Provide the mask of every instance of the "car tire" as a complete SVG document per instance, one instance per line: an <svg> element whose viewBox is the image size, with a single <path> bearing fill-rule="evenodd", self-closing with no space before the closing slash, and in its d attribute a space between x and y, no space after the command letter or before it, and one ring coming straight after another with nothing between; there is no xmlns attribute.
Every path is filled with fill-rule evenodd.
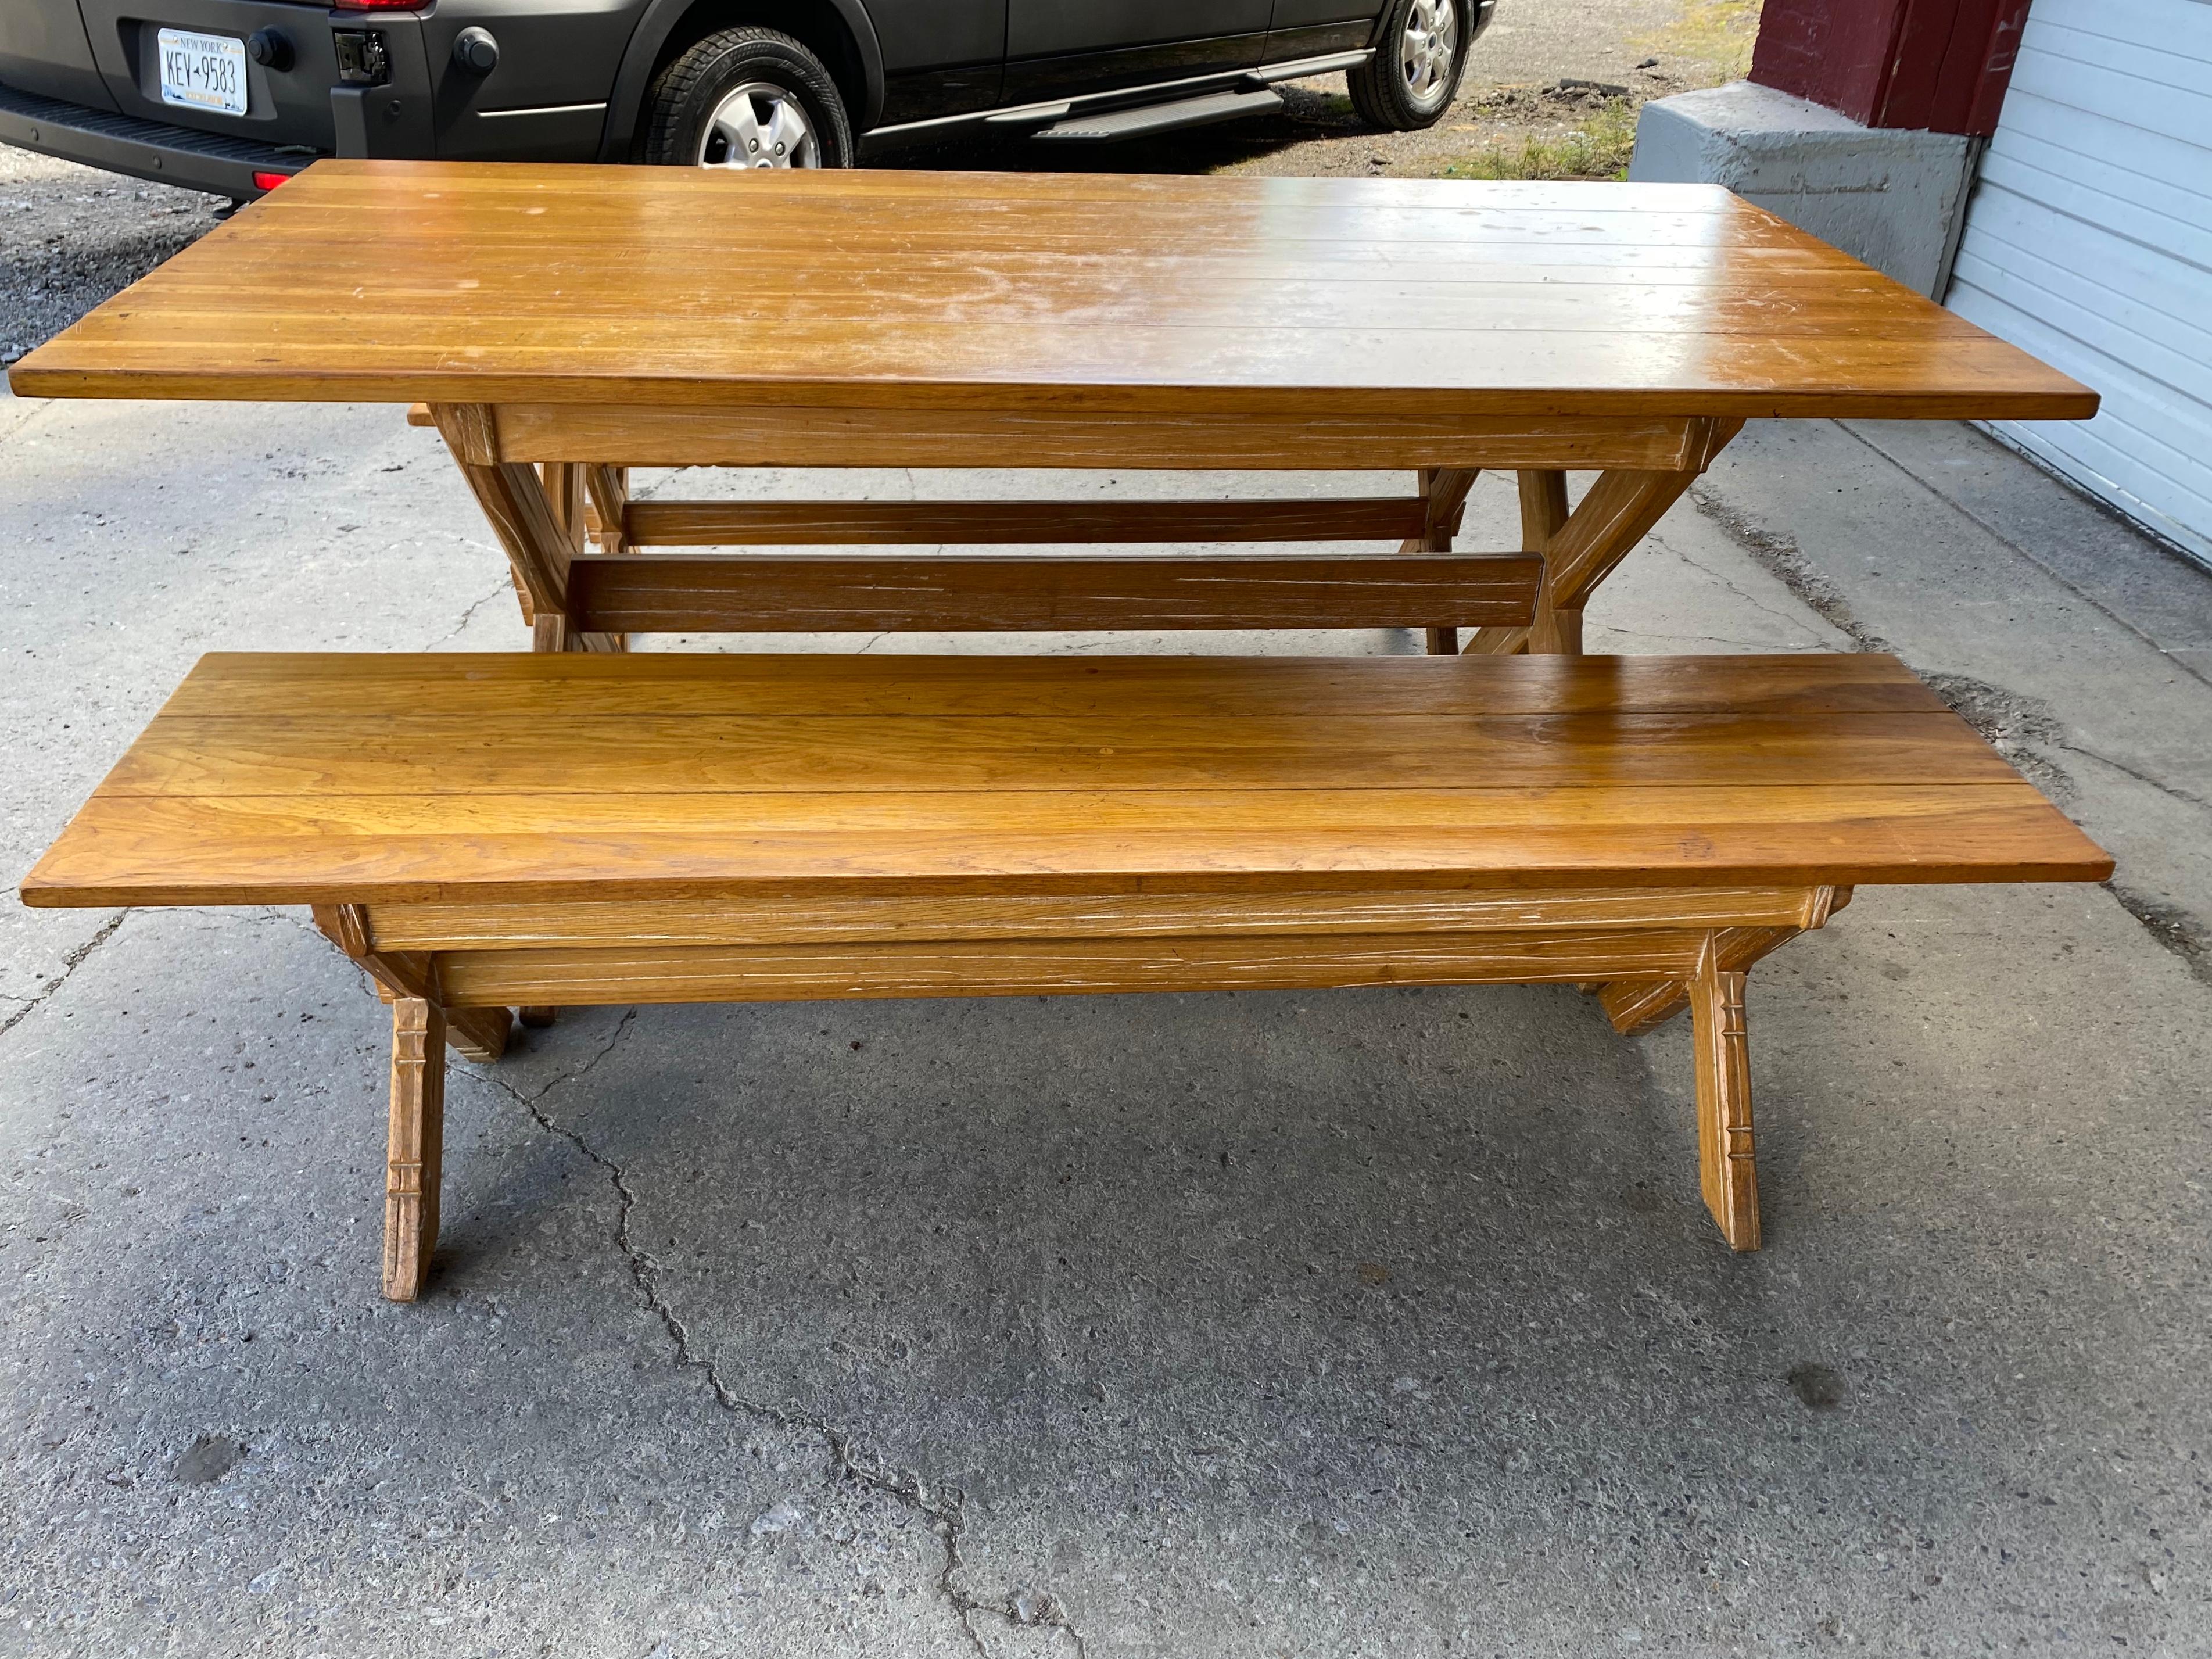
<svg viewBox="0 0 2212 1659"><path fill-rule="evenodd" d="M1347 74L1348 90L1357 112L1370 126L1389 131L1413 131L1432 126L1451 104L1465 70L1470 43L1466 21L1474 0L1394 0L1384 15L1373 57Z"/></svg>
<svg viewBox="0 0 2212 1659"><path fill-rule="evenodd" d="M653 164L725 167L851 167L855 155L851 125L842 100L825 66L807 47L788 35L761 27L720 30L692 45L660 71L649 91L643 159Z"/></svg>

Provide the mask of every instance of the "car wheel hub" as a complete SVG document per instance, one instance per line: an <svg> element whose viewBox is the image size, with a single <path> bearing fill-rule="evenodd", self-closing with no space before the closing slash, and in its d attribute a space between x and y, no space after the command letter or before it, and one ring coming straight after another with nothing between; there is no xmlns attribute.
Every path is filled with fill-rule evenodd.
<svg viewBox="0 0 2212 1659"><path fill-rule="evenodd" d="M1457 20L1452 0L1414 0L1407 16L1399 58L1408 90L1417 100L1430 102L1443 95L1448 83L1456 48Z"/></svg>
<svg viewBox="0 0 2212 1659"><path fill-rule="evenodd" d="M704 126L696 162L702 167L741 168L812 167L821 166L817 138L802 106L788 89L767 82L748 82L726 94Z"/></svg>

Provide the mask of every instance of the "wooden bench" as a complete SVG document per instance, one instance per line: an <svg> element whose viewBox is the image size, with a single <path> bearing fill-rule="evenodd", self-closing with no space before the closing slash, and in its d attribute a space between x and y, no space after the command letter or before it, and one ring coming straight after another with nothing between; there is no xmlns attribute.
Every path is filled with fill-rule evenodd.
<svg viewBox="0 0 2212 1659"><path fill-rule="evenodd" d="M1746 969L1796 933L1820 927L1859 883L2101 879L2112 861L1890 656L1233 658L592 654L210 656L204 658L22 885L33 906L301 904L394 1006L384 1290L404 1301L420 1290L437 1232L444 1047L497 1059L515 1006L1571 981L1595 990L1623 1032L1689 1009L1695 1024L1702 1189L1729 1245L1759 1242L1743 999ZM1422 592L1414 615L1466 620L1493 602Z"/></svg>

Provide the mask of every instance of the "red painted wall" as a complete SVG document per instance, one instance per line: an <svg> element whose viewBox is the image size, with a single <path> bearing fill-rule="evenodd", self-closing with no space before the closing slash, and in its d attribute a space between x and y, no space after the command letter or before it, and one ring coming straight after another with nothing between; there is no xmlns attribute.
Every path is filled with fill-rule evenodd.
<svg viewBox="0 0 2212 1659"><path fill-rule="evenodd" d="M1993 132L2030 0L1765 0L1750 79L1820 104L1872 126L1919 129L1986 136Z"/></svg>

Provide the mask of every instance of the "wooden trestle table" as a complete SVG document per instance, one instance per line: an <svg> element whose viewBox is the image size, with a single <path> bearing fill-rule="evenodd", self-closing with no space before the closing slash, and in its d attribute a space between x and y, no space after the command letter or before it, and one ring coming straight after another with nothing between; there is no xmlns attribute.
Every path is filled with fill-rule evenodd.
<svg viewBox="0 0 2212 1659"><path fill-rule="evenodd" d="M416 1296L436 1240L444 1042L495 1058L514 1003L1573 979L1626 1031L1689 1007L1696 1030L1701 1185L1731 1246L1759 1243L1743 1014L1744 970L1871 880L2100 879L2112 864L1891 659L1576 661L1589 597L1750 416L2074 417L2094 412L2093 393L1724 191L1690 186L642 169L320 161L29 356L11 376L26 395L420 403L441 432L507 553L543 657L208 659L22 887L31 903L302 902L394 1003L386 1292ZM1519 661L987 663L976 659L587 658L635 632L1145 626L1427 626L1430 653L1533 653ZM720 466L1410 471L1416 492L1342 499L721 502L629 499L627 467ZM1453 549L1467 491L1483 466L1517 472L1523 546L1489 556ZM1186 544L1175 554L945 555L990 544ZM1381 542L1344 556L1193 553L1188 544ZM655 554L641 548L920 547L920 555ZM1571 509L1567 473L1598 475Z"/></svg>
<svg viewBox="0 0 2212 1659"><path fill-rule="evenodd" d="M1577 653L1589 596L1750 417L2075 418L2094 412L2094 394L2027 356L1717 186L647 168L321 161L15 366L22 395L398 403L427 406L503 544L538 649L618 650L629 630L1079 627L1101 580L1156 598L1176 580L1172 559L1122 558L1068 592L1004 559L845 558L829 595L812 560L639 554L656 547L1368 541L1399 546L1328 566L1355 626L1374 583L1413 584L1451 545L1470 483L1485 466L1517 472L1524 551L1546 560L1533 623L1474 629L1466 650ZM1338 500L740 503L629 499L628 467L693 466L1393 471L1417 475L1416 493ZM1432 653L1462 648L1456 627L1428 629ZM1598 474L1571 509L1567 472Z"/></svg>

